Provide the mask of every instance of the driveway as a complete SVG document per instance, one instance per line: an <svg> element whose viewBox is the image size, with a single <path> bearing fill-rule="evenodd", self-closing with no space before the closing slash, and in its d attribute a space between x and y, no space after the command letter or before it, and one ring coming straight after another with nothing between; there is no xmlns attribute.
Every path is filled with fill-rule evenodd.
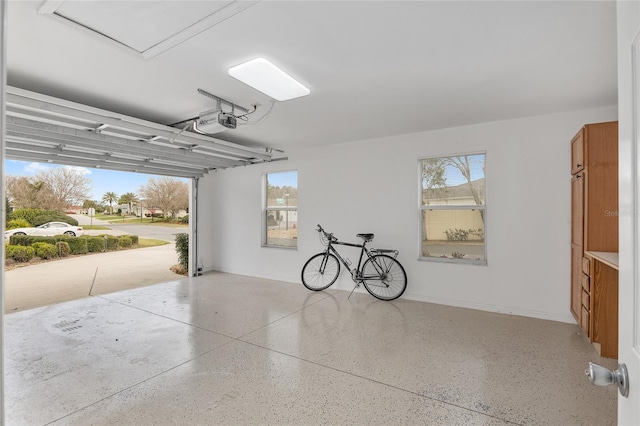
<svg viewBox="0 0 640 426"><path fill-rule="evenodd" d="M155 284L185 278L172 272L168 269L177 263L177 255L171 243L163 246L86 255L19 268L5 272L5 314L85 297Z"/></svg>
<svg viewBox="0 0 640 426"><path fill-rule="evenodd" d="M177 256L174 243L155 247L85 255L18 268L5 272L5 314L100 294L104 294L122 290L182 279L183 277L172 272L168 269L177 263ZM157 235L149 237L171 241L170 232L177 233L176 228L167 228L159 233L152 230L148 235ZM122 228L109 232L116 234L130 233L124 231L134 228ZM97 223L94 218L94 225L114 226L108 223ZM72 215L77 218L87 219L87 225L90 218L80 215ZM105 231L88 231L87 233L105 233ZM151 228L166 228L155 226ZM79 220L80 225L85 224Z"/></svg>

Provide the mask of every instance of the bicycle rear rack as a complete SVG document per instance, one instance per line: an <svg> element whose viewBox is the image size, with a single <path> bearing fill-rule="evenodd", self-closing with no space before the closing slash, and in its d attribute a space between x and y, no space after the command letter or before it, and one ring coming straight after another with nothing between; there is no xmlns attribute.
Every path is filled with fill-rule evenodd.
<svg viewBox="0 0 640 426"><path fill-rule="evenodd" d="M389 255L393 254L393 258L396 259L399 253L399 251L398 250L390 249L373 249L373 248L369 250L371 253L378 254L384 254Z"/></svg>

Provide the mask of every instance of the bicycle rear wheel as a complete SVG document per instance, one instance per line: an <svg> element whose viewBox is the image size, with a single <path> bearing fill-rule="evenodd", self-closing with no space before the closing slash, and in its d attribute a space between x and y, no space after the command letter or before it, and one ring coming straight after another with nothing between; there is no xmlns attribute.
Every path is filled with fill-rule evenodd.
<svg viewBox="0 0 640 426"><path fill-rule="evenodd" d="M373 296L382 300L393 300L401 296L406 289L407 279L405 271L402 265L393 257L386 255L375 255L367 260L364 264L362 270L362 281L366 290Z"/></svg>
<svg viewBox="0 0 640 426"><path fill-rule="evenodd" d="M324 290L333 284L336 280L340 272L340 264L336 256L330 253L319 253L310 258L305 264L302 270L301 275L302 281L305 287L311 290L316 291Z"/></svg>

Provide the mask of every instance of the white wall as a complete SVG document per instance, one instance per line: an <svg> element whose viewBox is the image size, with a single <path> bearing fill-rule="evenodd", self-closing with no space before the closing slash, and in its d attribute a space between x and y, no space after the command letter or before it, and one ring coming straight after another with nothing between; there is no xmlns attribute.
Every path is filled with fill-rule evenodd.
<svg viewBox="0 0 640 426"><path fill-rule="evenodd" d="M375 232L374 247L398 249L408 276L408 286L404 298L568 322L575 322L569 311L570 296L570 140L583 124L617 119L616 107L610 107L441 130L304 150L287 150L289 160L216 172L201 180L200 200L201 214L199 262L207 269L288 281L300 285L300 271L307 258L322 249L314 228L318 222L345 241L356 241L355 233ZM419 235L419 187L418 158L466 153L486 151L487 213L486 233L488 267L418 261ZM261 248L261 173L298 169L299 199L298 250ZM354 286L344 271L335 288L350 290Z"/></svg>

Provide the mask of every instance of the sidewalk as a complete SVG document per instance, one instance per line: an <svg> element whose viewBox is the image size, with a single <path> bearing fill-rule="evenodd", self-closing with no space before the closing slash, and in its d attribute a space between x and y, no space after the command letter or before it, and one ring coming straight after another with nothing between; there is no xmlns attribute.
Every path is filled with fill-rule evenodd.
<svg viewBox="0 0 640 426"><path fill-rule="evenodd" d="M178 263L174 245L168 244L161 246L139 249L93 254L49 262L11 270L5 272L5 314L81 298L91 295L104 294L164 282L185 278L172 272L168 268Z"/></svg>

